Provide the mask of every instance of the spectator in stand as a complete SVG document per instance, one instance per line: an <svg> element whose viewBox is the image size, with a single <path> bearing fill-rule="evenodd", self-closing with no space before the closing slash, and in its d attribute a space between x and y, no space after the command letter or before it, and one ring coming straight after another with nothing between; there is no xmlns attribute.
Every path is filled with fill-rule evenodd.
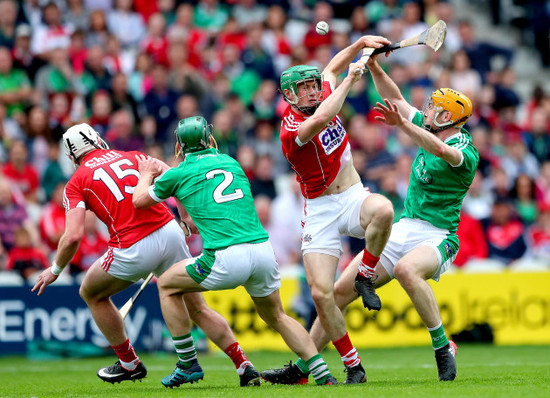
<svg viewBox="0 0 550 398"><path fill-rule="evenodd" d="M94 94L91 101L91 112L89 124L97 131L101 134L104 134L109 128L110 117L112 112L112 105L111 100L109 95L106 91L102 90L97 90Z"/></svg>
<svg viewBox="0 0 550 398"><path fill-rule="evenodd" d="M164 159L164 152L163 147L160 142L156 140L156 135L157 131L156 122L153 116L148 115L142 119L139 129L139 133L143 138L146 149L146 153L150 156L160 159ZM155 152L155 155L154 155L149 152ZM160 151L157 153L157 149Z"/></svg>
<svg viewBox="0 0 550 398"><path fill-rule="evenodd" d="M70 37L74 29L72 22L66 24L62 23L61 12L58 6L55 2L51 1L46 4L42 10L42 17L43 23L33 29L33 34L31 44L31 51L36 55L48 58L50 52L57 48L67 49L70 44Z"/></svg>
<svg viewBox="0 0 550 398"><path fill-rule="evenodd" d="M90 17L90 27L86 34L86 45L88 48L94 46L94 45L105 46L109 35L109 31L107 27L107 20L104 11L100 9L96 9L91 12Z"/></svg>
<svg viewBox="0 0 550 398"><path fill-rule="evenodd" d="M262 81L251 102L250 107L256 120L267 119L273 119L275 116L275 110L277 102L277 88L276 83L270 80Z"/></svg>
<svg viewBox="0 0 550 398"><path fill-rule="evenodd" d="M32 220L30 220L24 205L24 199L16 186L13 186L7 179L2 177L0 180L0 253L8 253L15 245L15 233L19 228L23 227L32 232L31 235L33 242L36 242L36 238L38 234ZM17 196L18 200L14 200Z"/></svg>
<svg viewBox="0 0 550 398"><path fill-rule="evenodd" d="M225 98L225 104L224 108L232 115L232 128L236 133L241 142L248 136L252 136L256 121L252 113L245 105L239 95L231 91Z"/></svg>
<svg viewBox="0 0 550 398"><path fill-rule="evenodd" d="M538 207L538 216L535 224L530 228L528 236L529 247L528 256L530 258L543 261L550 267L550 203L540 201Z"/></svg>
<svg viewBox="0 0 550 398"><path fill-rule="evenodd" d="M254 167L256 159L256 155L255 151L253 147L248 145L239 145L235 158L240 165L249 181L250 183L254 178Z"/></svg>
<svg viewBox="0 0 550 398"><path fill-rule="evenodd" d="M147 25L147 30L145 36L141 42L141 46L144 51L151 55L153 62L162 64L169 67L168 56L168 40L166 36L166 21L164 15L160 13L154 13L149 19Z"/></svg>
<svg viewBox="0 0 550 398"><path fill-rule="evenodd" d="M550 142L549 125L550 119L548 111L543 107L537 107L532 111L530 129L523 132L523 138L525 141L529 150L536 158L539 164L541 164L545 161L550 159Z"/></svg>
<svg viewBox="0 0 550 398"><path fill-rule="evenodd" d="M459 24L459 33L462 44L461 48L465 51L472 64L472 68L478 71L483 82L492 81L491 77L488 75L492 72L491 62L494 57L499 56L503 58L506 65L510 64L512 60L513 54L512 50L497 46L489 42L485 42L479 41L476 37L474 27L470 21L466 20L462 20Z"/></svg>
<svg viewBox="0 0 550 398"><path fill-rule="evenodd" d="M218 0L199 0L194 11L194 22L196 26L211 33L216 33L226 24L229 14L229 13L225 5L221 5Z"/></svg>
<svg viewBox="0 0 550 398"><path fill-rule="evenodd" d="M179 94L185 93L193 96L200 100L202 100L208 89L208 85L204 78L199 73L194 66L189 63L188 50L186 46L183 42L174 41L170 44L168 52L169 68L168 84Z"/></svg>
<svg viewBox="0 0 550 398"><path fill-rule="evenodd" d="M39 223L39 229L42 241L48 248L50 252L54 252L65 229L65 213L63 205L63 195L66 182L66 180L57 184L48 203L43 208Z"/></svg>
<svg viewBox="0 0 550 398"><path fill-rule="evenodd" d="M150 56L146 53L142 52L137 55L135 70L129 75L128 80L129 93L135 100L139 102L143 100L145 96L151 89L153 85L152 68L153 64Z"/></svg>
<svg viewBox="0 0 550 398"><path fill-rule="evenodd" d="M48 143L48 162L43 172L41 182L41 186L43 190L46 201L50 201L57 185L66 183L67 178L66 177L59 162L60 152L60 143L51 139Z"/></svg>
<svg viewBox="0 0 550 398"><path fill-rule="evenodd" d="M525 253L527 249L525 238L526 228L517 217L514 213L512 202L508 197L498 197L495 202L492 211L491 217L482 221L484 228L486 239L488 243L489 258L501 261L507 264L522 257Z"/></svg>
<svg viewBox="0 0 550 398"><path fill-rule="evenodd" d="M107 21L108 30L116 36L120 42L123 48L137 49L139 46L146 32L144 21L142 16L132 10L133 2L132 0L115 0L114 10L108 14Z"/></svg>
<svg viewBox="0 0 550 398"><path fill-rule="evenodd" d="M249 25L246 32L246 44L242 53L242 59L245 67L253 70L258 73L262 80L277 80L278 75L276 74L273 60L268 51L264 49L262 39L264 31L263 26L258 23Z"/></svg>
<svg viewBox="0 0 550 398"><path fill-rule="evenodd" d="M364 7L365 6L358 6L353 9L350 17L351 31L349 37L350 42L355 42L361 37L365 35L375 35L375 30L374 30L368 15Z"/></svg>
<svg viewBox="0 0 550 398"><path fill-rule="evenodd" d="M96 259L101 257L108 250L108 240L99 230L97 221L97 217L92 211L87 211L86 214L84 224L84 233L77 252L71 262L70 272L74 275L81 272L86 272L92 265Z"/></svg>
<svg viewBox="0 0 550 398"><path fill-rule="evenodd" d="M479 220L489 218L491 214L493 206L493 195L484 182L484 178L478 167L471 185L464 199L462 209L464 213L473 218Z"/></svg>
<svg viewBox="0 0 550 398"><path fill-rule="evenodd" d="M481 89L481 79L479 74L476 70L472 69L470 60L464 50L459 50L452 55L452 64L450 78L450 86L462 92L470 98L475 98L477 94Z"/></svg>
<svg viewBox="0 0 550 398"><path fill-rule="evenodd" d="M90 9L84 6L83 0L67 0L67 9L63 15L63 19L65 23L72 23L75 29L79 29L83 31L88 31L90 24Z"/></svg>
<svg viewBox="0 0 550 398"><path fill-rule="evenodd" d="M168 127L176 117L175 106L178 96L176 92L168 85L168 72L166 67L159 64L154 64L152 71L153 88L146 94L144 100L147 112L155 117L158 131L158 138L164 142L168 140L169 135L173 131L168 131Z"/></svg>
<svg viewBox="0 0 550 398"><path fill-rule="evenodd" d="M29 154L30 161L35 170L44 170L48 161L48 141L53 140L55 141L60 139L62 132L59 132L58 129L53 129L49 126L48 115L45 109L37 105L30 108L26 119L25 127L26 137L25 141Z"/></svg>
<svg viewBox="0 0 550 398"><path fill-rule="evenodd" d="M209 36L205 31L194 25L194 9L192 4L184 3L179 5L176 12L176 21L168 28L167 33L168 39L171 43L175 41L182 41L187 47L189 63L196 68L200 67L202 63L201 59L201 55L208 44L209 40Z"/></svg>
<svg viewBox="0 0 550 398"><path fill-rule="evenodd" d="M253 197L260 195L266 195L271 201L277 196L273 173L273 163L271 157L268 155L257 156L254 168L254 178L251 183L251 187L250 187Z"/></svg>
<svg viewBox="0 0 550 398"><path fill-rule="evenodd" d="M536 179L536 183L537 199L546 203L550 203L550 160L546 160L541 166L539 175Z"/></svg>
<svg viewBox="0 0 550 398"><path fill-rule="evenodd" d="M502 168L504 169L511 180L515 180L518 175L523 173L534 179L539 173L539 166L537 160L533 154L529 152L521 136L513 136L508 139L506 144L506 154L502 160Z"/></svg>
<svg viewBox="0 0 550 398"><path fill-rule="evenodd" d="M537 219L537 207L535 187L535 183L533 179L526 174L519 174L516 178L513 186L510 192L510 197L514 202L515 208L522 222L528 225L532 224Z"/></svg>
<svg viewBox="0 0 550 398"><path fill-rule="evenodd" d="M240 143L239 142L237 134L233 127L233 115L226 109L221 109L214 113L213 119L213 135L218 145L220 152L226 153L232 157L235 157Z"/></svg>
<svg viewBox="0 0 550 398"><path fill-rule="evenodd" d="M158 10L164 17L166 21L166 25L168 26L172 25L175 21L176 17L175 8L175 0L158 0L157 2Z"/></svg>
<svg viewBox="0 0 550 398"><path fill-rule="evenodd" d="M35 57L31 52L30 47L32 30L30 26L26 24L20 24L16 29L14 45L12 49L13 67L17 69L23 69L31 81L34 82L37 71L43 66L45 65L45 61L39 57Z"/></svg>
<svg viewBox="0 0 550 398"><path fill-rule="evenodd" d="M29 162L27 148L24 142L16 140L12 144L10 148L8 162L3 165L2 170L2 174L16 185L23 194L27 203L38 203L38 199L39 177L37 172Z"/></svg>
<svg viewBox="0 0 550 398"><path fill-rule="evenodd" d="M457 234L460 244L460 249L454 261L454 265L461 267L469 261L475 259L486 259L488 256L488 247L482 224L478 219L471 216L464 209L461 213L461 219L457 230Z"/></svg>
<svg viewBox="0 0 550 398"><path fill-rule="evenodd" d="M83 30L77 29L71 35L71 41L68 49L68 53L73 69L76 74L83 74L88 51L87 49L85 41L86 34Z"/></svg>
<svg viewBox="0 0 550 398"><path fill-rule="evenodd" d="M107 141L113 149L119 150L127 152L134 151L143 151L145 146L143 137L138 135L133 134L134 119L129 111L121 109L112 114L110 118L110 124L111 128L107 132L105 136Z"/></svg>
<svg viewBox="0 0 550 398"><path fill-rule="evenodd" d="M24 279L27 279L37 272L40 272L49 267L49 262L44 252L35 247L32 242L30 233L24 228L20 227L15 232L15 246L9 251L7 261L6 269L19 272Z"/></svg>
<svg viewBox="0 0 550 398"><path fill-rule="evenodd" d="M22 113L26 104L30 99L32 91L31 84L24 70L14 69L10 50L6 47L0 47L0 102L6 105L7 115L10 117L17 113Z"/></svg>
<svg viewBox="0 0 550 398"><path fill-rule="evenodd" d="M88 48L88 50L85 65L86 70L93 79L94 84L92 90L108 90L111 88L111 84L112 76L108 69L105 66L103 61L105 53L102 47L98 45Z"/></svg>
<svg viewBox="0 0 550 398"><path fill-rule="evenodd" d="M18 3L14 0L0 0L0 46L9 48L13 48L14 42L16 35L16 24L18 9Z"/></svg>
<svg viewBox="0 0 550 398"><path fill-rule="evenodd" d="M113 77L111 81L110 94L113 111L125 110L131 113L136 123L139 123L141 119L139 110L139 106L136 100L128 93L128 82L127 75L121 72L117 72Z"/></svg>
<svg viewBox="0 0 550 398"><path fill-rule="evenodd" d="M18 139L20 140L24 139L24 134L19 124L14 120L6 116L6 106L0 103L0 163L4 163L7 159L7 151L11 144L14 139Z"/></svg>
<svg viewBox="0 0 550 398"><path fill-rule="evenodd" d="M326 35L319 35L316 31L316 24L321 21L325 21L330 25L332 21L334 11L330 3L324 1L316 2L313 11L313 19L304 38L303 42L311 59L317 47L325 45L330 46L332 41L333 32L330 30Z"/></svg>
<svg viewBox="0 0 550 398"><path fill-rule="evenodd" d="M290 66L290 60L291 46L289 42L289 39L285 33L286 19L286 15L284 9L279 5L271 5L268 9L267 16L265 22L265 29L262 38L262 44L264 49L271 55L277 75L281 73Z"/></svg>
<svg viewBox="0 0 550 398"><path fill-rule="evenodd" d="M233 6L232 10L232 14L235 18L241 28L248 29L249 26L253 24L263 23L266 20L268 12L266 6L260 3L256 0L240 0Z"/></svg>

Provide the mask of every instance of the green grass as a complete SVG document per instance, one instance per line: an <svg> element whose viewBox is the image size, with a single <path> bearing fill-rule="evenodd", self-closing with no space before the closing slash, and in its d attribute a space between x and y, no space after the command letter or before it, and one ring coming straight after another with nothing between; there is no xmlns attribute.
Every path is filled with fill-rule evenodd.
<svg viewBox="0 0 550 398"><path fill-rule="evenodd" d="M176 360L175 354L141 355L149 371L148 376L142 383L124 382L120 384L112 385L100 381L95 374L98 368L112 364L115 360L115 356L89 359L67 359L43 361L32 361L19 357L0 357L0 397L170 397L174 396L211 397L305 397L309 398L332 397L507 397L550 397L550 346L497 347L461 344L458 353L458 377L454 382L442 383L437 380L437 372L431 347L419 347L364 350L360 353L369 378L367 384L348 386L344 385L320 387L314 385L302 386L276 386L266 383L258 388L240 388L234 367L227 357L221 353L201 354L199 358L205 372L205 380L193 385L184 385L179 388L165 389L160 383L160 379L172 371ZM294 360L294 354L264 351L249 353L249 358L259 370L280 366L290 359ZM345 378L342 365L335 350L322 353L336 378L342 382Z"/></svg>

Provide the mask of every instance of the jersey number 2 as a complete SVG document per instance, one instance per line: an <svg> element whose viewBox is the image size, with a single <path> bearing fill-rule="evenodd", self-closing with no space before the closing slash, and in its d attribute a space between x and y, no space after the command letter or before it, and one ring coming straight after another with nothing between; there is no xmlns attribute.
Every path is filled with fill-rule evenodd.
<svg viewBox="0 0 550 398"><path fill-rule="evenodd" d="M120 202L125 198L121 190L113 178L109 175L105 169L99 168L93 172L93 180L101 180L114 196L117 201ZM134 169L121 169L121 165L133 166L133 163L128 159L123 159L108 165L113 171L118 179L121 180L126 177L132 175L136 176L139 180L139 172ZM124 185L124 191L128 194L133 194L135 187L136 186Z"/></svg>
<svg viewBox="0 0 550 398"><path fill-rule="evenodd" d="M215 189L213 193L213 198L215 202L220 204L223 203L243 198L244 196L242 189L237 189L232 193L224 195L223 192L234 180L233 174L224 170L219 169L215 169L210 171L205 175L207 180L214 178L215 175L219 174L223 174L224 178L221 182Z"/></svg>

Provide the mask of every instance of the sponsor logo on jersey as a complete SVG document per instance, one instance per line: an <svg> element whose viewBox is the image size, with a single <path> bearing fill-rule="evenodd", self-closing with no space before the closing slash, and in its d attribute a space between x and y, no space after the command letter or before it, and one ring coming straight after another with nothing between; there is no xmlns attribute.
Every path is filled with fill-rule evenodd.
<svg viewBox="0 0 550 398"><path fill-rule="evenodd" d="M110 151L99 157L94 157L85 162L84 165L86 167L92 168L92 169L100 166L106 163L108 163L116 159L122 158L122 154L112 151Z"/></svg>
<svg viewBox="0 0 550 398"><path fill-rule="evenodd" d="M330 154L336 150L341 144L345 138L346 132L339 118L336 118L336 122L334 121L330 121L325 129L319 133L319 140L321 143L326 154Z"/></svg>
<svg viewBox="0 0 550 398"><path fill-rule="evenodd" d="M417 166L416 164L415 171L417 176L420 181L426 184L430 184L432 181L432 176L425 168L426 165L424 156L423 154L419 156Z"/></svg>
<svg viewBox="0 0 550 398"><path fill-rule="evenodd" d="M307 234L302 237L302 241L307 243L311 242L312 238L310 234Z"/></svg>

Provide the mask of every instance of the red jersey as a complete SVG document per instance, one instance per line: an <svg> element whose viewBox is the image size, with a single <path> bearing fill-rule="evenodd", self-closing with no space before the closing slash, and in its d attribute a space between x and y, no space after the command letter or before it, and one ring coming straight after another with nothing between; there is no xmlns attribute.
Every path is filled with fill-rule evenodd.
<svg viewBox="0 0 550 398"><path fill-rule="evenodd" d="M347 164L351 158L351 152L347 134L339 117L335 116L324 129L315 135L312 139L301 147L296 141L298 128L307 118L295 112L289 105L283 115L280 133L283 154L297 175L297 180L300 184L303 197L311 199L320 196L334 180L338 174ZM325 98L333 92L328 82L323 82Z"/></svg>
<svg viewBox="0 0 550 398"><path fill-rule="evenodd" d="M107 225L110 235L109 246L117 248L127 248L171 221L175 217L164 203L157 204L147 209L135 209L132 200L132 195L139 178L138 165L138 156L146 156L137 151L127 152L112 150L94 150L84 156L80 165L65 187L64 198L65 212L78 207L93 211L101 221Z"/></svg>

